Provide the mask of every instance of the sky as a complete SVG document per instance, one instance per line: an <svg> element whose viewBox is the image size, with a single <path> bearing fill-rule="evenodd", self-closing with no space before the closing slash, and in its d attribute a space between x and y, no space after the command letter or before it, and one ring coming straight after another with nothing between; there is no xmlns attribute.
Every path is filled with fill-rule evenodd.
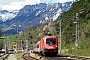
<svg viewBox="0 0 90 60"><path fill-rule="evenodd" d="M55 3L63 3L63 2L67 2L67 1L73 1L73 0L7 0L6 2L5 0L0 0L0 10L19 10L24 7L25 5L29 5L29 4L32 5L32 4L39 4L39 3L49 3L49 2L51 3L54 3L55 2ZM51 1L51 2L50 1Z"/></svg>

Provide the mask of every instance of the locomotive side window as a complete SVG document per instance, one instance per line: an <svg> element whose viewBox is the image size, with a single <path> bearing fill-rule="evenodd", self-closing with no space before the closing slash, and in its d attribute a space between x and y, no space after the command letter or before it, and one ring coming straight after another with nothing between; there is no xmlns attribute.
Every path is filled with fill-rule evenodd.
<svg viewBox="0 0 90 60"><path fill-rule="evenodd" d="M46 44L56 44L56 39L54 38L47 38L46 40Z"/></svg>

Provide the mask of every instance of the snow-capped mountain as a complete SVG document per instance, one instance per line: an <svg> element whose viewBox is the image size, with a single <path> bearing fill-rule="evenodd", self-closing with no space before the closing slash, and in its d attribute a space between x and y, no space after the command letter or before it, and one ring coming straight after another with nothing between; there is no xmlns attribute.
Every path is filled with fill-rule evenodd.
<svg viewBox="0 0 90 60"><path fill-rule="evenodd" d="M17 10L9 11L5 10L1 10L3 11L0 11L0 20L4 22L7 20L11 20L13 18L17 15L19 11Z"/></svg>
<svg viewBox="0 0 90 60"><path fill-rule="evenodd" d="M22 29L23 30L29 28L30 26L34 26L42 24L48 21L54 20L58 20L56 19L60 18L61 14L65 11L69 10L72 4L72 2L67 2L65 3L52 3L50 4L42 3L34 5L27 5L22 8L22 10L21 8L19 12L14 12L16 13L13 12L5 11L1 13L0 12L1 15L5 14L4 15L9 17L7 18L6 16L5 19L2 15L1 17L3 22L0 21L0 27L3 27L1 28L0 29L5 32L6 31L10 31L15 30L14 24L15 25L18 27L15 28L19 30ZM19 26L20 24L21 26L20 28ZM7 15L8 14L10 15Z"/></svg>

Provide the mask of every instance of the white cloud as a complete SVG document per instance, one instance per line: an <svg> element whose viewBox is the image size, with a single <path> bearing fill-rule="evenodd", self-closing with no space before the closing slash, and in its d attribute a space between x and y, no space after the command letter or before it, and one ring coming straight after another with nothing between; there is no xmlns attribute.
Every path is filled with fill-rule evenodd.
<svg viewBox="0 0 90 60"><path fill-rule="evenodd" d="M2 10L18 10L22 8L26 5L31 4L29 5L40 3L40 0L25 0L21 2L20 0L19 1L17 0L13 0L16 2L12 2L12 0L8 0L11 2L9 4L3 5L4 4L0 5Z"/></svg>
<svg viewBox="0 0 90 60"><path fill-rule="evenodd" d="M13 2L7 5L2 5L1 8L2 6L2 10L20 10L18 9L22 8L23 4L22 6L23 2Z"/></svg>
<svg viewBox="0 0 90 60"><path fill-rule="evenodd" d="M37 4L37 3L40 3L40 0L8 0L8 1L5 1L5 0L0 0L0 5L2 10L18 10L24 7L26 5L30 4L31 6L32 4ZM51 0L41 0L42 2L45 2L47 3L51 1L51 3L61 2L60 3L67 2L67 1L73 1L73 0L52 0L52 1ZM74 0L75 1L75 0Z"/></svg>
<svg viewBox="0 0 90 60"><path fill-rule="evenodd" d="M41 2L44 2L49 3L51 1L51 3L59 3L57 2L62 3L70 1L74 1L76 0L48 0L44 1L46 0L41 0Z"/></svg>
<svg viewBox="0 0 90 60"><path fill-rule="evenodd" d="M0 4L5 5L10 4L12 2L20 2L24 0L10 0L6 1L4 0L0 0Z"/></svg>
<svg viewBox="0 0 90 60"><path fill-rule="evenodd" d="M25 0L26 5L27 4L31 4L29 5L40 3L40 0Z"/></svg>
<svg viewBox="0 0 90 60"><path fill-rule="evenodd" d="M60 3L62 3L70 1L76 1L74 0L59 0Z"/></svg>

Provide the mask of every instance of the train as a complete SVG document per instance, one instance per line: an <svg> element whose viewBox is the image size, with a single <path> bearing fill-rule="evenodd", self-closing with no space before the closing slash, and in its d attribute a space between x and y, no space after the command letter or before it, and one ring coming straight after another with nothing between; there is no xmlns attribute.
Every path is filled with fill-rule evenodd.
<svg viewBox="0 0 90 60"><path fill-rule="evenodd" d="M54 56L58 54L58 38L57 37L52 35L47 35L49 36L45 36L40 39L33 47L32 51L35 53L38 53L45 56L49 55Z"/></svg>

